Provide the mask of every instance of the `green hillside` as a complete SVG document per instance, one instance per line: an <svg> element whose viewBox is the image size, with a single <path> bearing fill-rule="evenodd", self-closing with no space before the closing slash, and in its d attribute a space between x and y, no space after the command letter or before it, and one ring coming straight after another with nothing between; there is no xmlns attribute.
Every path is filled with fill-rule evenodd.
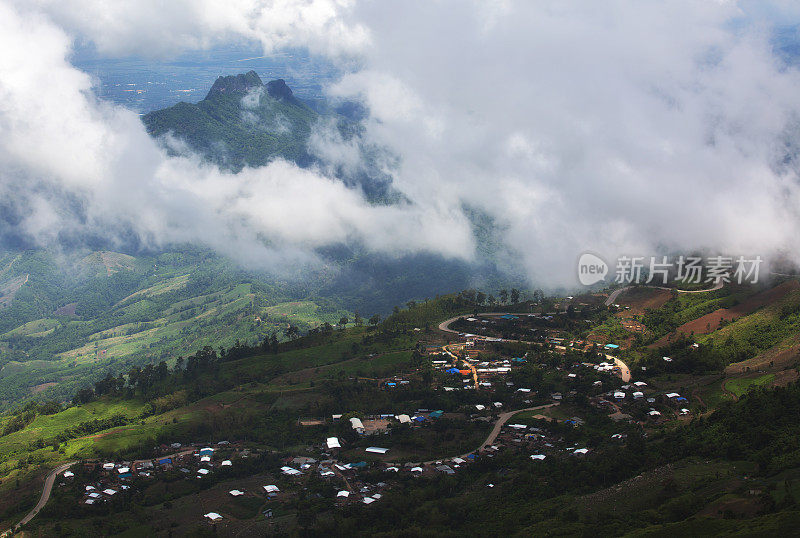
<svg viewBox="0 0 800 538"><path fill-rule="evenodd" d="M255 72L218 78L205 99L195 104L182 102L172 107L143 115L142 120L152 136L172 135L187 143L190 148L218 164L236 171L245 166L262 166L279 157L304 165L310 164L311 158L306 148L312 125L319 119L319 114L295 98L283 80L270 81L265 85Z"/></svg>
<svg viewBox="0 0 800 538"><path fill-rule="evenodd" d="M123 376L105 378L82 392L71 407L30 404L0 418L0 518L10 525L35 502L43 472L62 461L84 460L89 466L73 465L74 479L58 478L50 503L25 529L35 534L134 535L240 535L259 534L332 535L498 535L596 534L636 536L735 533L760 536L799 521L800 449L800 384L777 382L797 373L794 366L782 365L766 376L731 375L726 384L737 398L707 406L692 397L688 419L663 400L663 394L710 381L706 375L656 372L638 374L655 403L616 403L635 418L618 422L601 400L609 390L625 390L623 380L584 366L604 359L593 350L556 349L544 337L556 330L569 339L587 337L582 321L598 326L617 314L588 302L591 296L548 299L541 305L561 312L549 320L522 315L537 308L537 303L491 304L469 292L415 304L388 317L344 329L322 326L297 339L252 347L235 345L224 350L203 349L177 364L132 369ZM424 355L427 349L463 339L435 329L440 321L457 315L474 316L501 308L521 313L507 318L487 317L486 332L497 335L521 330L532 334L526 342L494 342L481 351L483 360L525 356L506 379L512 387L489 375L492 389L444 391L442 387L461 383L432 363L443 355ZM129 465L132 459L156 457L188 449L177 465L121 480L92 466L92 461ZM504 411L538 406L509 420L535 433L521 435L504 428L492 447L478 450L500 411L476 412L475 404L498 402ZM392 417L401 411L426 417L419 425L404 427L392 421L383 434L357 435L347 418ZM127 489L95 506L86 506L84 484ZM194 476L200 458L190 454L205 446L214 447L207 477ZM294 478L280 471L287 466L298 468L310 456L312 463ZM341 451L325 449L324 440L335 435L342 443ZM565 396L556 406L542 408L554 390ZM661 409L661 419L639 418L648 407ZM224 517L212 527L202 516L212 510ZM271 498L263 492L264 484L278 484L281 493ZM417 476L404 463L429 461ZM369 446L387 447L389 457L368 454ZM267 307L273 315L291 313L281 304ZM585 305L577 312L563 307L568 299ZM324 458L360 466L340 470ZM746 300L764 289L736 290ZM451 476L435 467L443 462L456 468ZM574 447L588 447L586 457L573 456ZM468 453L478 456L458 464L455 456ZM531 452L547 453L546 460L531 460ZM360 499L370 495L378 504L368 507ZM515 387L529 387L534 392L521 396ZM350 500L336 497L340 490L350 490ZM534 328L548 326L540 340Z"/></svg>

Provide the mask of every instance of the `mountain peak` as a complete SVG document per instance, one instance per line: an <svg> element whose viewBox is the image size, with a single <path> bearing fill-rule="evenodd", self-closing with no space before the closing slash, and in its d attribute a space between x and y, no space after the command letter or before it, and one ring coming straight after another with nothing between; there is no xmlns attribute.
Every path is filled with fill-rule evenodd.
<svg viewBox="0 0 800 538"><path fill-rule="evenodd" d="M265 86L264 85L257 73L251 70L248 73L218 77L206 97L208 99L216 95L220 95L224 94L228 95L245 94L253 88Z"/></svg>
<svg viewBox="0 0 800 538"><path fill-rule="evenodd" d="M287 101L294 101L295 99L292 91L283 79L277 79L268 82L266 85L267 91L270 96L276 99L281 99Z"/></svg>

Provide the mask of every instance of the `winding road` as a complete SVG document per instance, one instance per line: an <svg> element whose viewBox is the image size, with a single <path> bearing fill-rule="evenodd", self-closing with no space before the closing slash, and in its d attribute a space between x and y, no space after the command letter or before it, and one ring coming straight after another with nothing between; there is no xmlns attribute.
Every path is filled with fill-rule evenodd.
<svg viewBox="0 0 800 538"><path fill-rule="evenodd" d="M641 287L672 291L676 291L678 293L702 293L719 290L723 287L723 282L719 280L712 288L696 290L682 290L674 288L655 286L643 286ZM614 303L620 294L638 286L627 286L613 291L604 302L605 306L609 306Z"/></svg>
<svg viewBox="0 0 800 538"><path fill-rule="evenodd" d="M419 465L432 464L445 459L451 459L457 457L465 459L470 455L481 450L486 447L492 445L501 431L503 425L513 416L521 412L538 410L558 406L558 402L553 403L501 413L492 430L484 442L476 449L467 453L457 456L440 458L424 462L412 464L413 465Z"/></svg>
<svg viewBox="0 0 800 538"><path fill-rule="evenodd" d="M46 504L50 497L55 479L57 475L65 471L77 462L73 461L61 465L52 470L46 477L43 490L39 500L33 509L15 526L14 530L16 531L33 519Z"/></svg>

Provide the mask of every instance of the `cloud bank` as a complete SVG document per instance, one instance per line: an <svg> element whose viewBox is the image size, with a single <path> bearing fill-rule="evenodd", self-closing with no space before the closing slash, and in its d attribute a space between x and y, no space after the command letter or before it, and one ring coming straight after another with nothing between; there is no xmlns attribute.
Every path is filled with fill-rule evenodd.
<svg viewBox="0 0 800 538"><path fill-rule="evenodd" d="M476 246L462 208L469 205L492 216L504 232L500 238L518 257L534 284L574 285L576 259L585 249L613 257L699 249L747 255L800 252L796 153L800 122L800 73L777 55L770 40L775 21L798 16L791 4L681 0L665 2L498 2L411 1L398 5L364 1L174 2L109 3L88 0L41 1L0 5L0 191L7 225L46 242L59 240L66 230L94 227L125 230L148 242L197 241L255 263L313 261L312 248L354 240L376 251L394 253L424 251L471 259ZM392 180L410 203L377 207L324 174L280 162L233 176L191 159L169 157L147 137L135 114L94 99L91 79L68 64L72 39L92 40L105 55L161 56L238 39L259 40L266 52L300 45L340 63L346 73L330 90L331 96L358 97L370 108L365 137L399 156ZM353 150L317 136L313 142L342 160L352 158Z"/></svg>

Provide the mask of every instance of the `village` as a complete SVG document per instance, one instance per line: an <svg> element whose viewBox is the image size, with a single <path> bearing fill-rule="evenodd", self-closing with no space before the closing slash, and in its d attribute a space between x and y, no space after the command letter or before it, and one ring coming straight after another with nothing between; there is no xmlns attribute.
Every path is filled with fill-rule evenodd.
<svg viewBox="0 0 800 538"><path fill-rule="evenodd" d="M157 481L209 483L195 489L215 488L235 503L253 503L268 507L261 512L268 519L310 488L329 497L336 507L379 502L397 480L454 475L479 460L505 453L524 454L532 466L558 458L591 458L594 451L612 449L630 434L672 420L685 419L691 415L687 399L676 392L655 390L643 381L632 381L629 368L613 355L617 346L560 338L555 331L535 335L533 342L507 338L499 334L524 331L516 323L525 316L506 314L456 318L439 325L445 340L420 346L425 360L421 367L380 381L382 391L403 391L420 382L422 369L431 373L428 389L461 401L450 409L387 409L385 413L360 415L345 411L325 417L297 417L297 428L320 430L318 442L295 454L276 454L247 442L229 441L166 444L156 448L157 457L133 461L86 461L59 474L57 487L77 490L76 502L90 509L145 490ZM470 424L484 432L479 443L464 451L418 461L396 441L404 435L423 432L436 438L436 428L442 425ZM605 442L597 444L597 431L587 432L587 412L609 417L611 426L602 430ZM214 525L226 518L225 502L219 501L219 506L211 505L201 516ZM260 483L242 474L247 462L270 455L270 463L257 468ZM529 350L517 356L505 351L511 348ZM452 330L450 326L474 328L475 332ZM524 381L533 373L538 383ZM539 317L546 322L559 314Z"/></svg>

